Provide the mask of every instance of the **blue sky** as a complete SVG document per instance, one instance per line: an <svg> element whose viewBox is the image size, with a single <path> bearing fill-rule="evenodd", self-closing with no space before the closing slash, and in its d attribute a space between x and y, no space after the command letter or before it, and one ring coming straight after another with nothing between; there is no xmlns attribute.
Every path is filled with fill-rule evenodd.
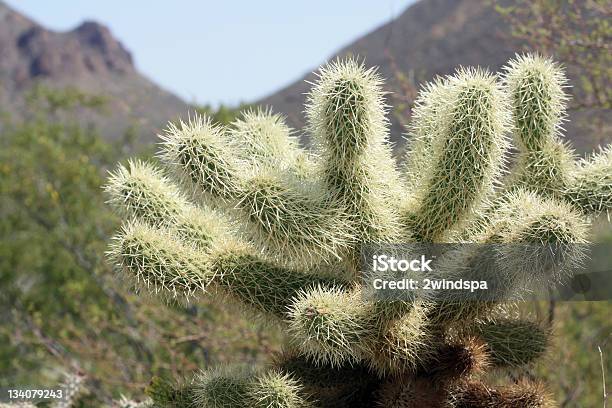
<svg viewBox="0 0 612 408"><path fill-rule="evenodd" d="M49 28L56 30L70 30L86 19L96 20L108 26L132 53L138 69L161 86L192 102L216 104L255 100L276 90L298 78L321 63L339 48L400 14L413 0L220 0L212 1L178 0L171 1L115 0L90 1L70 0L7 0L10 5Z"/></svg>

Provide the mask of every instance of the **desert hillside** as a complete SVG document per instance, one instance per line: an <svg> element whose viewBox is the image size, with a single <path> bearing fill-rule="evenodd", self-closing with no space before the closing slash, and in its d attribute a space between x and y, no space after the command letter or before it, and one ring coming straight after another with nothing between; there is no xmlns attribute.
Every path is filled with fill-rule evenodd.
<svg viewBox="0 0 612 408"><path fill-rule="evenodd" d="M36 83L55 88L74 86L81 90L103 96L108 101L104 115L84 111L81 115L83 122L94 124L108 140L120 137L128 127L134 127L146 143L154 141L155 136L168 120L186 112L189 106L178 97L162 89L139 72L130 53L106 27L96 22L88 21L67 32L56 32L48 29L15 11L0 0L0 113L18 117L26 113L26 97ZM479 65L496 71L523 46L519 43L510 39L508 23L497 13L490 0L421 0L408 8L395 19L347 45L330 57L350 55L360 56L370 66L378 66L386 82L387 90L398 95L402 88L396 79L397 72L404 72L417 86L437 75L451 73L458 65ZM285 114L293 127L301 130L304 124L303 105L309 85L305 82L314 79L311 73L255 103L272 106L276 111ZM566 132L580 151L591 150L595 145L612 141L612 131L608 128L596 135L586 128L592 117L606 118L611 112L587 109L571 113ZM392 122L392 139L398 146L402 144L404 130L395 117L391 115ZM576 70L568 68L570 78L575 83ZM312 71L323 61L312 61Z"/></svg>
<svg viewBox="0 0 612 408"><path fill-rule="evenodd" d="M400 93L400 87L393 72L401 71L413 76L416 85L428 80L437 75L451 73L458 65L478 65L495 71L501 67L521 49L522 44L512 40L509 34L509 25L495 9L490 0L421 0L408 8L395 19L349 44L330 57L352 55L362 57L368 66L378 66L387 84L387 91ZM315 79L311 73L264 99L259 102L287 115L291 125L299 129L304 125L303 107L305 94L309 89L308 81ZM571 112L567 133L579 150L589 150L596 144L612 141L612 131L606 129L605 135L590 135L586 127L589 118L595 115L609 118L610 112L596 112L588 109L580 112ZM393 117L392 140L401 144L403 129ZM568 66L569 77L576 84L575 70Z"/></svg>
<svg viewBox="0 0 612 408"><path fill-rule="evenodd" d="M72 30L65 32L51 31L13 10L0 0L0 112L18 117L26 113L25 98L35 84L41 84L53 88L73 86L83 91L103 96L107 102L104 115L83 112L83 121L94 123L108 139L120 137L128 126L135 126L138 133L144 136L146 141L153 140L154 135L165 122L186 110L186 104L176 96L162 89L139 73L133 62L131 54L113 35L108 28L96 22L84 22Z"/></svg>

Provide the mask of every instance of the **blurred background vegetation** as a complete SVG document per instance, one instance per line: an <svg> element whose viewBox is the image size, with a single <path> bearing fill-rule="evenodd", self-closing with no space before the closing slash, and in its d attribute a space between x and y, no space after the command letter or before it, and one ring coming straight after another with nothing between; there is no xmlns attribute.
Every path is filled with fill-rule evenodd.
<svg viewBox="0 0 612 408"><path fill-rule="evenodd" d="M101 137L94 126L80 122L77 113L85 109L104 113L107 100L71 87L58 89L35 85L27 97L28 115L19 119L0 113L0 387L21 385L56 386L67 371L85 375L87 391L79 403L84 407L97 406L123 394L141 399L152 376L180 378L200 368L227 363L263 364L279 347L282 332L246 318L241 310L208 299L185 304L135 294L133 290L114 274L104 258L107 241L119 222L106 205L101 188L110 167L134 154L153 161L152 152L137 142L134 129L127 127L123 137L111 142ZM597 407L602 403L602 363L608 375L612 375L611 343L612 331L611 306L609 302L543 303L524 305L524 310L554 329L556 337L547 357L527 373L545 378L561 407ZM578 63L580 82L576 85L571 109L590 107L609 110L611 65L609 45L600 39L610 37L609 20L587 18L600 7L610 7L608 2L588 2L596 9L580 9L580 2L565 2L561 9L557 1L518 1L511 7L500 7L498 11L513 23L513 35L525 41L526 47ZM403 109L395 113L407 121L417 85L410 76L397 72L404 93L394 96ZM192 110L210 115L217 122L227 124L248 104L235 107L194 106ZM606 220L601 220L593 240L612 243L612 230ZM595 132L607 123L592 123Z"/></svg>
<svg viewBox="0 0 612 408"><path fill-rule="evenodd" d="M237 361L257 365L279 346L278 334L242 317L242 313L227 305L219 305L209 301L187 304L169 303L147 296L138 296L116 276L104 258L108 238L119 223L106 205L101 188L108 170L123 158L134 153L132 133L128 130L123 138L114 143L105 142L92 127L84 126L65 118L77 109L104 109L104 99L70 88L59 90L36 87L28 98L31 114L25 120L13 121L5 115L0 141L0 284L2 288L0 338L0 387L23 385L57 385L67 371L86 375L89 394L83 398L83 407L109 400L121 393L138 397L142 395L152 375L180 377L203 367ZM196 108L225 123L233 117L235 110ZM138 152L143 157L150 157L146 152ZM63 120L55 120L60 112Z"/></svg>

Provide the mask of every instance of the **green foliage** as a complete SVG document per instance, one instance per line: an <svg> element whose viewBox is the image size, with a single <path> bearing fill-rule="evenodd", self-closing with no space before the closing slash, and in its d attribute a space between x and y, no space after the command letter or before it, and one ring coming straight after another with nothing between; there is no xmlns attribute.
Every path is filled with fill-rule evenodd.
<svg viewBox="0 0 612 408"><path fill-rule="evenodd" d="M496 8L511 25L511 35L522 43L529 52L537 51L545 55L554 56L570 69L572 78L577 78L572 91L574 99L570 108L574 109L595 108L609 109L611 100L610 88L607 83L612 71L612 59L608 45L612 37L612 28L609 22L611 11L607 0L564 1L550 0L518 0L506 6L496 3Z"/></svg>
<svg viewBox="0 0 612 408"><path fill-rule="evenodd" d="M55 388L61 381L65 371L84 373L85 392L73 406L78 407L97 407L123 393L137 397L142 393L152 373L162 376L185 375L199 367L231 361L247 361L257 366L264 354L277 348L278 332L261 333L261 326L238 316L236 308L215 306L208 302L186 305L168 305L149 299L141 299L131 294L130 286L116 279L104 256L108 239L120 221L109 210L101 187L107 175L107 170L129 146L111 144L103 140L92 127L78 124L74 118L80 110L101 107L101 99L70 88L56 91L38 87L32 94L30 102L38 110L25 122L3 122L0 137L0 284L3 292L0 298L0 386L35 385ZM192 240L206 237L206 226L216 226L214 215L200 220L194 212L185 225L175 218L167 220ZM136 191L140 178L147 179L152 168L137 160L119 174ZM184 205L180 197L157 197L165 201L169 218L174 207ZM129 211L144 213L136 205L152 198L151 192L141 191L145 195L133 201Z"/></svg>
<svg viewBox="0 0 612 408"><path fill-rule="evenodd" d="M212 121L218 124L227 125L231 123L236 120L243 111L249 111L250 105L244 103L240 103L237 107L230 107L222 104L216 108L209 105L204 105L202 106L196 105L193 107L196 113L203 116L210 117Z"/></svg>
<svg viewBox="0 0 612 408"><path fill-rule="evenodd" d="M23 342L6 341L8 351L14 347L24 359L3 359L1 380L3 387L29 379L18 377L38 368L47 360L44 344L36 340L36 330L45 333L51 332L60 339L67 340L74 336L74 328L84 322L116 321L119 315L109 302L105 305L98 304L90 299L108 298L99 274L103 268L101 253L107 234L114 226L114 217L106 210L99 188L103 176L98 167L115 160L110 147L100 142L96 135L75 125L62 125L35 120L25 124L7 124L0 139L0 197L0 237L2 252L0 259L3 289L3 309L8 321L19 322L15 329L31 340ZM90 328L84 337L93 336Z"/></svg>
<svg viewBox="0 0 612 408"><path fill-rule="evenodd" d="M53 115L79 108L84 109L91 109L99 111L103 111L108 101L105 97L83 92L77 88L71 86L63 88L55 89L39 83L32 87L32 88L26 96L26 101L32 111L36 113L47 113Z"/></svg>
<svg viewBox="0 0 612 408"><path fill-rule="evenodd" d="M612 333L612 323L609 318L612 305L610 301L598 302L568 302L560 303L552 308L550 304L538 305L538 310L541 320L550 319L551 309L554 314L554 330L551 336L548 349L543 359L532 372L539 377L546 379L550 390L555 396L557 401L564 403L569 407L596 407L602 405L602 377L601 358L603 358L603 366L607 377L612 370L612 360L610 356L610 333ZM604 353L600 357L599 348Z"/></svg>

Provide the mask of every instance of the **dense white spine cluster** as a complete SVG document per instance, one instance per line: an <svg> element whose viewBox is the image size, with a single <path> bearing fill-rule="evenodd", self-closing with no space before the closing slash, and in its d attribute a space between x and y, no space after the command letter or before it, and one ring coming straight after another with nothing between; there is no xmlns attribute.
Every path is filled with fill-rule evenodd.
<svg viewBox="0 0 612 408"><path fill-rule="evenodd" d="M478 69L461 69L453 76L438 80L424 89L426 100L418 100L412 132L418 137L412 147L412 155L407 156L411 169L420 167L422 162L426 162L416 176L411 175L413 189L403 210L405 221L417 240L439 242L449 238L448 233L462 228L476 213L493 190L501 175L505 150L508 146L507 137L509 118L508 104L494 75Z"/></svg>
<svg viewBox="0 0 612 408"><path fill-rule="evenodd" d="M564 75L556 64L539 56L520 56L509 63L502 78L481 69L464 68L424 86L414 109L410 148L401 167L392 157L382 80L377 72L352 59L334 61L321 69L307 100L306 114L315 149L303 150L282 117L267 110L248 110L226 129L201 116L169 126L163 137L159 158L169 172L135 160L113 172L106 188L112 204L128 219L111 244L110 257L120 270L154 292L188 297L213 291L286 328L290 346L272 369L255 372L207 371L175 389L162 386L153 395L154 403L163 406L182 404L204 407L247 407L286 408L314 406L394 406L399 408L423 406L546 407L550 400L539 384L530 382L495 391L476 378L491 363L500 368L527 364L541 354L551 334L535 324L501 315L500 300L520 298L529 285L565 281L580 258L582 245L587 242L588 217L610 210L612 203L612 150L608 147L581 162L559 136L566 103ZM464 243L466 238L482 246L456 247L440 254L433 265L451 276L493 276L504 289L497 292L498 298L472 301L434 296L385 301L367 296L361 281L361 246L391 243ZM520 154L513 168L506 168L505 157L512 132ZM508 345L501 340L511 332L520 337Z"/></svg>

